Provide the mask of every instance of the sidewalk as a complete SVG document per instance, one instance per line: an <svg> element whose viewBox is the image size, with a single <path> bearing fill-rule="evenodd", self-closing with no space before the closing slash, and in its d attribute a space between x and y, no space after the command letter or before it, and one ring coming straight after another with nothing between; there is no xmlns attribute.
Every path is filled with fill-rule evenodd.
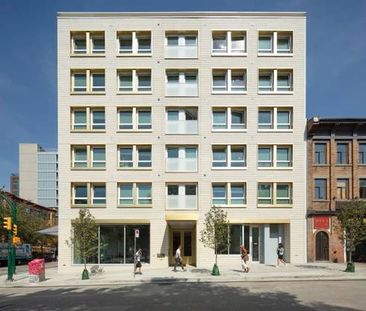
<svg viewBox="0 0 366 311"><path fill-rule="evenodd" d="M172 271L172 267L162 268L152 268L147 265L143 266L143 275L133 275L131 266L121 268L119 272L113 271L108 271L108 267L104 267L104 271L95 275L91 275L89 280L81 280L82 266L79 274L58 274L56 268L51 268L46 271L46 280L40 283L30 283L28 274L23 272L16 275L14 282L6 282L6 276L0 276L0 287L62 287L85 286L108 286L128 284L153 283L169 283L184 282L188 283L207 282L223 283L247 281L260 282L276 281L313 280L366 280L366 264L362 263L356 263L356 273L349 273L343 272L345 268L346 264L321 263L313 263L304 265L289 265L277 267L260 264L252 264L251 269L249 273L244 273L240 271L240 265L237 267L219 266L221 275L216 277L211 275L211 267L187 267L187 271L178 270L177 272Z"/></svg>

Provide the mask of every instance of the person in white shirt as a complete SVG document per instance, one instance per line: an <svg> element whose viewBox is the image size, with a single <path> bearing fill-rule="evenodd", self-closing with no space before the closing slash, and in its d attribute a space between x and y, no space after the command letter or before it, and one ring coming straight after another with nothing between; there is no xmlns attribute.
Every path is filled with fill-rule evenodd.
<svg viewBox="0 0 366 311"><path fill-rule="evenodd" d="M181 267L183 271L185 271L181 255L181 245L179 245L176 251L175 256L175 261L174 270L172 271L177 272L176 267L179 266Z"/></svg>
<svg viewBox="0 0 366 311"><path fill-rule="evenodd" d="M141 261L142 254L142 250L141 248L136 252L135 257L135 268L134 272L136 275L136 273L142 274L141 269L142 266ZM137 268L139 270L137 273Z"/></svg>

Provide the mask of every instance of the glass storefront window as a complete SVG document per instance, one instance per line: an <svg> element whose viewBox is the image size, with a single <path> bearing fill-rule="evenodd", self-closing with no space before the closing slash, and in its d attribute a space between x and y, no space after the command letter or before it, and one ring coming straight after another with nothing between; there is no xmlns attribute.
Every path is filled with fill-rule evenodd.
<svg viewBox="0 0 366 311"><path fill-rule="evenodd" d="M124 264L124 225L104 225L100 227L100 263L107 263Z"/></svg>

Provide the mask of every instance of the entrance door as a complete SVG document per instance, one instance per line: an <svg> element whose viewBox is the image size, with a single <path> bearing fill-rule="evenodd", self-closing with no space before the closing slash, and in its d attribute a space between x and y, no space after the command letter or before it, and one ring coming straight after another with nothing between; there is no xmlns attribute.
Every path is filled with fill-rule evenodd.
<svg viewBox="0 0 366 311"><path fill-rule="evenodd" d="M196 265L195 258L195 243L194 230L180 229L181 230L173 229L171 230L170 249L170 263L172 266L175 262L175 253L180 244L182 248L181 253L184 264L189 265Z"/></svg>
<svg viewBox="0 0 366 311"><path fill-rule="evenodd" d="M319 261L329 261L329 238L327 233L323 231L321 231L317 233L316 238L316 260Z"/></svg>
<svg viewBox="0 0 366 311"><path fill-rule="evenodd" d="M251 226L250 229L250 252L252 257L252 261L256 262L259 261L259 227L255 226Z"/></svg>

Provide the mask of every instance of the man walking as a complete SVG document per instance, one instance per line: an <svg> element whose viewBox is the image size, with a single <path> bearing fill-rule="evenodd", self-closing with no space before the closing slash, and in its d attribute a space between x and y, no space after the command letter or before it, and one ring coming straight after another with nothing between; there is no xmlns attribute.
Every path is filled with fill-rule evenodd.
<svg viewBox="0 0 366 311"><path fill-rule="evenodd" d="M185 271L183 264L183 263L181 255L181 245L179 245L176 251L175 256L175 261L174 270L172 271L176 272L177 271L176 268L177 266L181 266L182 270Z"/></svg>

